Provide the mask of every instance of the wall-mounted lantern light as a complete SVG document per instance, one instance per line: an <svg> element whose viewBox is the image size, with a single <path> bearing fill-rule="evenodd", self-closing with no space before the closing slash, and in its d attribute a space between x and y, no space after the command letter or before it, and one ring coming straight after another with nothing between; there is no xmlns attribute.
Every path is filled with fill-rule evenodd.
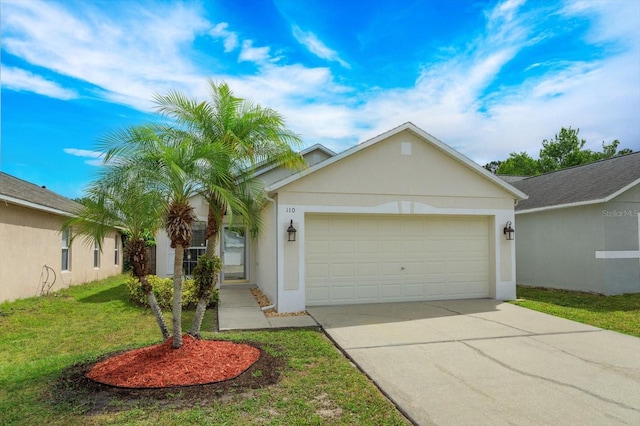
<svg viewBox="0 0 640 426"><path fill-rule="evenodd" d="M515 231L512 227L512 222L510 221L508 221L505 226L503 232L506 236L506 240L514 240L514 235Z"/></svg>
<svg viewBox="0 0 640 426"><path fill-rule="evenodd" d="M288 237L288 241L296 241L296 235L297 231L295 227L293 225L293 221L291 220L290 224L287 229Z"/></svg>

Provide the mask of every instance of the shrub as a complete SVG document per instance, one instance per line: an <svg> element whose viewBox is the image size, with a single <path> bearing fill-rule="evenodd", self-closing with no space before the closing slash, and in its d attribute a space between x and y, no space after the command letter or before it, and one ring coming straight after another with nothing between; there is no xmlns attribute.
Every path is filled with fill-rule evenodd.
<svg viewBox="0 0 640 426"><path fill-rule="evenodd" d="M160 307L164 309L170 310L172 305L173 293L173 278L162 278L155 275L149 275L147 278L153 289L154 294ZM130 300L135 304L141 306L148 306L148 302L147 295L143 292L142 287L138 279L130 275L126 278L125 283L129 293ZM198 302L198 297L194 280L192 279L184 279L182 288L183 292L182 299L182 305L183 309L194 309ZM218 292L215 288L208 307L216 306L218 301Z"/></svg>

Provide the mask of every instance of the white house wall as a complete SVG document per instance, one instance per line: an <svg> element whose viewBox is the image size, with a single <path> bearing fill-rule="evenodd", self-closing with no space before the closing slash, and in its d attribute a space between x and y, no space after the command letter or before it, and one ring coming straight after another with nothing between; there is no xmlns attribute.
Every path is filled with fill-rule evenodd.
<svg viewBox="0 0 640 426"><path fill-rule="evenodd" d="M254 251L255 255L254 270L255 281L267 297L274 303L277 299L277 249L276 251L277 244L276 240L277 236L277 232L280 228L277 223L276 218L276 206L275 201L267 203L263 211L263 230L254 243L255 249Z"/></svg>

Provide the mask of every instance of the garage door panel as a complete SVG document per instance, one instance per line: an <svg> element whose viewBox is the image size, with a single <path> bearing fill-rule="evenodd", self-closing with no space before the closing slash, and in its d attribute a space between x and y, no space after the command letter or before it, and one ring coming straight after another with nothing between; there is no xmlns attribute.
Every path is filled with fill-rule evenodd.
<svg viewBox="0 0 640 426"><path fill-rule="evenodd" d="M305 220L305 244L307 305L362 303L477 297L488 297L489 256L488 251L489 220L485 217L392 216L341 215L309 215Z"/></svg>
<svg viewBox="0 0 640 426"><path fill-rule="evenodd" d="M425 242L423 238L419 240L407 240L403 241L403 253L408 256L418 254L423 254L425 249Z"/></svg>
<svg viewBox="0 0 640 426"><path fill-rule="evenodd" d="M383 284L381 287L382 292L381 297L385 299L401 299L403 295L403 286L399 283L390 283L386 284Z"/></svg>
<svg viewBox="0 0 640 426"><path fill-rule="evenodd" d="M369 240L358 240L357 245L357 255L377 255L379 251L378 242L377 240L367 239Z"/></svg>
<svg viewBox="0 0 640 426"><path fill-rule="evenodd" d="M356 264L356 274L358 278L376 277L380 274L379 269L379 264L371 262L360 262Z"/></svg>
<svg viewBox="0 0 640 426"><path fill-rule="evenodd" d="M331 269L331 277L338 279L344 280L346 278L354 278L354 265L351 263L333 263Z"/></svg>
<svg viewBox="0 0 640 426"><path fill-rule="evenodd" d="M332 255L351 255L355 254L355 242L352 240L335 240L330 244Z"/></svg>
<svg viewBox="0 0 640 426"><path fill-rule="evenodd" d="M329 270L329 264L325 263L316 264L308 263L306 267L307 275L315 277L321 279L326 279L330 277Z"/></svg>
<svg viewBox="0 0 640 426"><path fill-rule="evenodd" d="M386 239L381 241L381 248L382 248L381 252L384 254L397 255L402 253L403 244L401 240L394 240Z"/></svg>
<svg viewBox="0 0 640 426"><path fill-rule="evenodd" d="M371 233L376 234L378 230L378 220L373 218L369 219L367 218L363 218L356 221L356 225L355 230L358 235L366 235L367 233Z"/></svg>
<svg viewBox="0 0 640 426"><path fill-rule="evenodd" d="M315 240L308 240L306 246L307 252L311 255L328 255L330 252L329 247L330 249L329 241Z"/></svg>
<svg viewBox="0 0 640 426"><path fill-rule="evenodd" d="M331 288L331 293L334 300L338 302L345 301L349 301L354 300L354 286L335 286Z"/></svg>

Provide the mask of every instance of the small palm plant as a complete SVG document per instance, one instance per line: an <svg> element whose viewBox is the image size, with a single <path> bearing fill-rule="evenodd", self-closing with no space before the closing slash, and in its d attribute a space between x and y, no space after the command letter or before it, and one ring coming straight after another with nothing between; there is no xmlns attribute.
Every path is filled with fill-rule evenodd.
<svg viewBox="0 0 640 426"><path fill-rule="evenodd" d="M82 201L82 206L73 218L65 222L63 227L74 227L74 234L83 237L88 244L98 243L100 250L105 237L111 232L123 232L127 237L123 253L131 265L133 276L139 279L164 339L169 338L169 331L147 277L149 272L147 244L146 239L147 235L153 235L160 227L162 222L160 193L148 190L139 180L130 179L120 168L106 166L99 179L90 185Z"/></svg>
<svg viewBox="0 0 640 426"><path fill-rule="evenodd" d="M230 222L237 220L246 225L254 238L262 228L261 213L264 198L262 184L254 175L256 165L267 163L274 166L282 166L302 170L306 165L303 158L292 148L301 146L301 139L286 127L282 116L274 110L257 105L235 96L226 83L217 84L210 80L210 100L200 102L173 90L166 95L154 97L158 111L173 121L176 125L194 144L204 147L222 146L229 157L217 164L223 168L202 168L202 174L196 177L201 186L201 194L208 203L208 220L206 232L207 244L206 256L211 260L214 256L225 214ZM202 320L208 301L204 296L199 301L190 334L199 337ZM216 283L212 281L209 285L212 291Z"/></svg>

